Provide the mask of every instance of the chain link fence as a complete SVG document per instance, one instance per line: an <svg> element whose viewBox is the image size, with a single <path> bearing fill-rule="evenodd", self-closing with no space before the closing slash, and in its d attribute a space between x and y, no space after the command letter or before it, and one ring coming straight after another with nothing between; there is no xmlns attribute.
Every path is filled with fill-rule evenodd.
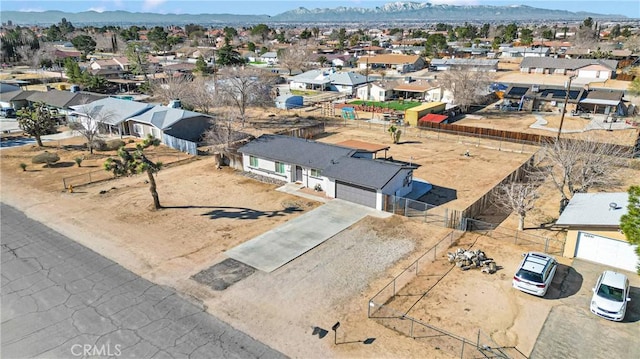
<svg viewBox="0 0 640 359"><path fill-rule="evenodd" d="M467 226L467 230L475 232L480 232L493 239L511 242L527 249L527 250L544 252L553 255L563 255L565 241L562 239L546 237L524 232L516 229L510 229L498 227L490 223L485 222L473 219L466 219Z"/></svg>

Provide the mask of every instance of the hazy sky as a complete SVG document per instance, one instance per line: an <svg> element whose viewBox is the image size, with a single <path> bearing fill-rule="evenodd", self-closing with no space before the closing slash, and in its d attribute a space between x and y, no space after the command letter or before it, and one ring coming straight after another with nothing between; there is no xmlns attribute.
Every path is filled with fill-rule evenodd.
<svg viewBox="0 0 640 359"><path fill-rule="evenodd" d="M345 0L340 1L332 0L237 0L233 1L223 0L79 0L32 0L26 1L0 0L0 10L34 11L57 10L68 12L120 10L124 10L132 12L181 13L197 14L202 13L260 14L275 15L297 7L316 8L331 8L339 6L356 7L375 7L393 1ZM599 0L561 0L555 1L539 0L432 0L424 2L456 4L506 5L521 4L542 8L568 10L574 12L583 11L604 14L620 14L635 18L640 18L640 1L636 0L605 1Z"/></svg>

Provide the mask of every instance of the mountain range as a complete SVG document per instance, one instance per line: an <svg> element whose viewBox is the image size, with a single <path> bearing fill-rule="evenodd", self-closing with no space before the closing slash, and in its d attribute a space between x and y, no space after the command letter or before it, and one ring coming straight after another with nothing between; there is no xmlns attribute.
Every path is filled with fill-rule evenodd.
<svg viewBox="0 0 640 359"><path fill-rule="evenodd" d="M423 2L391 2L375 8L351 7L319 8L311 9L300 7L274 16L262 15L206 14L166 14L117 11L67 13L60 11L28 12L14 11L0 11L0 17L5 24L9 20L15 25L49 25L57 23L63 18L78 26L91 25L95 26L110 25L181 25L193 23L205 25L228 24L287 23L326 23L407 22L463 22L489 22L583 20L588 17L599 19L621 20L627 18L620 15L605 15L578 11L552 10L520 5L497 6L481 5L457 5L435 4Z"/></svg>

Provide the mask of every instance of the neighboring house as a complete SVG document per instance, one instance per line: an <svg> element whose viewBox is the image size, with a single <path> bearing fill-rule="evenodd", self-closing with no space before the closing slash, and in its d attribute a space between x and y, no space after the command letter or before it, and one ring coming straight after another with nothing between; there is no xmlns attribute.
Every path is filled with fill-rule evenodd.
<svg viewBox="0 0 640 359"><path fill-rule="evenodd" d="M425 47L423 46L398 46L391 49L391 53L394 54L417 55L420 55L425 49Z"/></svg>
<svg viewBox="0 0 640 359"><path fill-rule="evenodd" d="M108 97L83 105L77 105L70 108L74 111L70 114L74 117L71 120L86 122L91 119L97 122L102 132L112 135L129 135L130 133L124 125L124 121L151 109L154 105L139 102Z"/></svg>
<svg viewBox="0 0 640 359"><path fill-rule="evenodd" d="M587 111L592 113L605 114L607 115L611 114L626 115L626 109L622 102L623 93L622 91L608 90L593 90L587 92L586 96L579 101L579 105L582 111Z"/></svg>
<svg viewBox="0 0 640 359"><path fill-rule="evenodd" d="M30 105L36 103L43 103L50 108L58 110L62 114L67 114L73 111L72 107L84 105L106 97L105 95L83 92L74 92L51 89L47 91L33 91L26 99Z"/></svg>
<svg viewBox="0 0 640 359"><path fill-rule="evenodd" d="M567 229L567 234L563 257L579 258L634 272L638 263L638 257L635 252L636 246L630 244L620 229L620 217L627 213L628 195L625 191L614 193L576 193L566 207L555 224L556 227Z"/></svg>
<svg viewBox="0 0 640 359"><path fill-rule="evenodd" d="M338 198L382 210L388 195L403 196L411 192L413 183L413 167L384 160L372 159L370 152L293 137L277 135L263 135L241 147L238 151L243 154L243 170L287 182L301 182L305 187L322 189L328 198Z"/></svg>
<svg viewBox="0 0 640 359"><path fill-rule="evenodd" d="M423 69L426 65L425 61L421 56L417 55L384 54L383 55L371 56L364 56L359 58L357 62L358 64L358 68L365 69L368 67L374 69L378 68L383 69L391 69L396 70L401 73L416 71Z"/></svg>
<svg viewBox="0 0 640 359"><path fill-rule="evenodd" d="M394 93L393 90L393 86L397 83L394 81L383 81L374 82L367 85L360 86L356 91L356 96L360 99L370 101L368 100L379 101L385 101L393 98Z"/></svg>
<svg viewBox="0 0 640 359"><path fill-rule="evenodd" d="M311 70L290 78L289 81L291 89L303 89L326 91L335 91L352 95L354 95L357 87L367 83L367 78L364 76L354 72L337 72L333 70Z"/></svg>
<svg viewBox="0 0 640 359"><path fill-rule="evenodd" d="M556 75L577 75L578 78L587 79L598 79L603 80L610 79L614 77L618 62L614 60L592 59L577 59L555 58L538 58L528 57L523 59L520 65L520 71L524 73L532 73Z"/></svg>
<svg viewBox="0 0 640 359"><path fill-rule="evenodd" d="M416 80L408 77L403 80L392 81L386 80L373 82L367 89L367 85L361 86L357 89L357 97L364 100L384 101L401 97L404 99L417 99L423 101L440 101L443 96L443 91L441 87L434 82L427 80Z"/></svg>
<svg viewBox="0 0 640 359"><path fill-rule="evenodd" d="M551 49L548 47L529 47L523 46L521 47L509 47L501 48L501 53L500 57L505 58L516 58L539 57L549 57Z"/></svg>
<svg viewBox="0 0 640 359"><path fill-rule="evenodd" d="M272 51L270 52L266 52L259 57L259 61L267 63L269 65L274 65L278 63L277 53Z"/></svg>
<svg viewBox="0 0 640 359"><path fill-rule="evenodd" d="M432 59L429 66L430 70L441 71L447 71L453 68L458 69L463 69L473 71L482 71L497 72L499 60L487 59Z"/></svg>
<svg viewBox="0 0 640 359"><path fill-rule="evenodd" d="M24 91L19 89L14 91L0 93L0 108L13 108L14 110L18 110L27 106L28 106L28 102L27 98L36 91Z"/></svg>
<svg viewBox="0 0 640 359"><path fill-rule="evenodd" d="M248 62L251 63L257 62L259 57L255 52L251 51L247 51L242 53L242 57Z"/></svg>
<svg viewBox="0 0 640 359"><path fill-rule="evenodd" d="M195 155L197 154L197 143L199 143L203 135L211 126L212 117L207 115L177 108L173 108L162 106L154 106L148 110L127 118L124 122L125 131L134 136L144 138L150 134L159 139L167 146Z"/></svg>
<svg viewBox="0 0 640 359"><path fill-rule="evenodd" d="M511 102L515 106L506 106L510 109L516 109L526 111L553 111L562 108L566 98L568 104L567 111L575 110L580 100L584 97L586 90L581 86L573 86L569 91L569 95L567 99L567 91L563 86L545 85L533 85L515 84L508 87L504 92L503 99Z"/></svg>

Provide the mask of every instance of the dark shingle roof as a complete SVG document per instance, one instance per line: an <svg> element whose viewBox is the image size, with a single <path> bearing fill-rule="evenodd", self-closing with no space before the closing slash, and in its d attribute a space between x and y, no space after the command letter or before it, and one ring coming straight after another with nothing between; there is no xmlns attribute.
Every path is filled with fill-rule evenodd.
<svg viewBox="0 0 640 359"><path fill-rule="evenodd" d="M253 155L272 160L295 164L306 167L323 170L333 162L350 155L355 151L351 149L333 145L288 136L276 135L263 135L243 146L238 151L244 154Z"/></svg>
<svg viewBox="0 0 640 359"><path fill-rule="evenodd" d="M403 165L384 161L351 157L356 151L350 148L287 136L277 135L263 135L241 147L238 151L244 154L251 155L271 160L284 162L321 170L322 175L336 180L379 190L383 188L399 171L403 169Z"/></svg>
<svg viewBox="0 0 640 359"><path fill-rule="evenodd" d="M329 166L322 171L322 175L336 180L379 190L383 188L399 171L403 169L403 165L375 160L351 157L344 157Z"/></svg>

